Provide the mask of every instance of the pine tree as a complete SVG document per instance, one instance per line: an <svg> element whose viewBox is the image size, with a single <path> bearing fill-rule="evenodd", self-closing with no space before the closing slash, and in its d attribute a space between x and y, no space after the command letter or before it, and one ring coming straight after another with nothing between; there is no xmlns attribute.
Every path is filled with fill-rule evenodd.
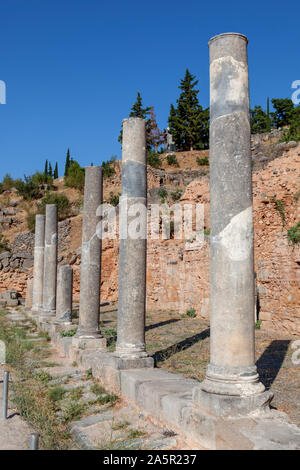
<svg viewBox="0 0 300 470"><path fill-rule="evenodd" d="M263 133L268 131L269 122L268 121L268 116L264 111L261 106L259 106L255 105L254 109L250 110L251 132L252 133L254 134L259 133Z"/></svg>
<svg viewBox="0 0 300 470"><path fill-rule="evenodd" d="M58 164L56 161L56 163L53 176L55 180L56 179L58 178Z"/></svg>
<svg viewBox="0 0 300 470"><path fill-rule="evenodd" d="M272 99L273 109L274 107L275 112L271 113L272 119L274 124L276 128L287 126L291 124L293 120L294 110L294 105L292 100L288 98L284 99Z"/></svg>
<svg viewBox="0 0 300 470"><path fill-rule="evenodd" d="M186 69L184 79L181 80L179 87L181 93L177 102L177 109L171 104L169 120L169 127L177 148L184 150L192 150L196 148L203 148L208 146L208 132L209 112L208 108L204 110L199 103L197 95L199 91L195 88L198 82L192 74Z"/></svg>
<svg viewBox="0 0 300 470"><path fill-rule="evenodd" d="M148 118L151 108L152 107L149 107L143 108L142 102L142 98L139 92L137 92L137 96L136 101L133 105L130 112L129 117L139 117L145 119L146 119L146 134L147 132L147 125L149 128L150 124L150 119ZM119 136L118 140L122 145L122 128ZM147 147L149 147L149 145L147 142Z"/></svg>
<svg viewBox="0 0 300 470"><path fill-rule="evenodd" d="M65 165L65 169L64 176L66 177L68 176L68 172L71 164L70 155L70 151L68 147L67 153Z"/></svg>
<svg viewBox="0 0 300 470"><path fill-rule="evenodd" d="M45 162L45 166L44 173L46 179L48 176L48 160L46 160Z"/></svg>

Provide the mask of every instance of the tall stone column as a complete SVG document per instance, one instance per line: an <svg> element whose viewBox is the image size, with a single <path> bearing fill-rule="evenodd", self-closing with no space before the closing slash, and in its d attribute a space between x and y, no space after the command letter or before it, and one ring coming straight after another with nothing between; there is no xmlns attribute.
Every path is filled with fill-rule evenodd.
<svg viewBox="0 0 300 470"><path fill-rule="evenodd" d="M43 306L43 287L44 265L44 254L45 232L45 216L40 214L36 214L35 231L35 236L34 259L34 268L33 289L32 310L32 314L39 314Z"/></svg>
<svg viewBox="0 0 300 470"><path fill-rule="evenodd" d="M202 383L200 389L196 389L194 397L200 406L217 416L243 415L267 404L272 397L259 380L255 362L254 337L254 276L252 194L252 172L250 142L249 96L247 53L247 38L241 34L229 33L214 37L209 41L210 59L210 245L210 311L211 333L211 355L205 379Z"/></svg>
<svg viewBox="0 0 300 470"><path fill-rule="evenodd" d="M56 314L56 323L67 325L72 324L72 301L73 279L73 268L69 265L62 265L58 267L57 276L57 291Z"/></svg>
<svg viewBox="0 0 300 470"><path fill-rule="evenodd" d="M119 289L116 356L132 359L145 358L149 359L152 365L151 358L147 357L145 341L145 313L146 291L146 254L147 232L147 179L146 156L145 121L140 118L131 118L123 120L122 163L122 193L120 201L120 235L119 258ZM138 219L136 226L134 221Z"/></svg>
<svg viewBox="0 0 300 470"><path fill-rule="evenodd" d="M101 334L99 326L100 304L101 246L101 240L96 233L97 225L100 221L100 216L96 214L98 209L102 202L102 168L99 166L90 166L85 168L85 179L84 204L82 230L81 278L80 279L80 294L79 325L78 330L73 340L73 345L81 348L90 347L105 348L106 341Z"/></svg>
<svg viewBox="0 0 300 470"><path fill-rule="evenodd" d="M40 316L41 320L50 320L55 318L56 310L56 292L57 270L57 260L58 238L58 229L57 208L57 204L46 204L46 211L45 234L44 263L43 295L43 309Z"/></svg>

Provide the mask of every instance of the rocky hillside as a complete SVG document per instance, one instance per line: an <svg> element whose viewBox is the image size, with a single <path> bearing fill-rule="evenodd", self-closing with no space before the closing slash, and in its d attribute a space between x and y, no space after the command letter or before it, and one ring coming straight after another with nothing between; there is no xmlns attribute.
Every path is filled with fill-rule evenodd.
<svg viewBox="0 0 300 470"><path fill-rule="evenodd" d="M288 230L300 220L300 146L295 143L279 144L280 133L274 132L269 134L255 135L252 139L253 181L255 237L255 262L257 289L257 318L262 320L262 328L284 330L296 334L300 334L300 244L293 244L288 238ZM187 309L194 308L198 316L207 318L209 311L209 237L205 236L205 245L200 249L190 249L182 240L148 240L147 297L147 309L175 310L185 314ZM205 206L205 233L209 234L209 180L208 151L176 152L176 159L163 155L159 168L148 167L148 181L149 203L165 201L172 203L178 199L180 203L191 202L203 202ZM27 278L32 276L32 252L34 235L26 229L26 216L34 208L11 192L0 196L0 230L9 243L10 250L0 253L0 292L9 288L17 289L23 296L25 292ZM71 263L74 269L74 297L78 298L80 286L81 209L82 195L76 190L64 187L63 179L55 180L55 191L68 197L72 205L72 216L59 223L59 263ZM118 276L118 240L103 240L101 293L103 301L117 300ZM109 202L112 196L121 193L121 163L115 162L115 173L104 181L104 200Z"/></svg>

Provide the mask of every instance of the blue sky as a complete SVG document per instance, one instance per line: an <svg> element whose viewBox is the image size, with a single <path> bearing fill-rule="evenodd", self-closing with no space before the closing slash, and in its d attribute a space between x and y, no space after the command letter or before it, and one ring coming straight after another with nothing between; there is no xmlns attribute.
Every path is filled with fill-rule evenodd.
<svg viewBox="0 0 300 470"><path fill-rule="evenodd" d="M121 149L117 140L122 119L127 117L139 89L145 105L154 105L159 127L166 128L170 105L176 101L179 91L177 87L187 67L199 80L199 100L204 107L209 105L208 39L217 34L230 31L246 34L249 39L249 61L251 104L265 104L267 97L291 97L291 82L300 78L299 61L300 50L299 29L300 3L295 1L284 3L276 1L244 1L154 0L148 2L141 0L31 0L0 0L0 80L5 81L7 88L7 103L0 106L0 180L7 171L14 177L21 177L43 167L46 157L54 165L57 160L61 174L67 149L71 148L71 155L83 165L98 164L114 155L121 156Z"/></svg>

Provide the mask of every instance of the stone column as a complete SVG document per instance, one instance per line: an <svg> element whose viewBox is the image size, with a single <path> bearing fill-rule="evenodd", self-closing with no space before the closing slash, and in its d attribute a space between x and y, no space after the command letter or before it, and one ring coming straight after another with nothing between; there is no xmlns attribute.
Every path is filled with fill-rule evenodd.
<svg viewBox="0 0 300 470"><path fill-rule="evenodd" d="M72 324L72 301L73 279L73 268L69 265L62 265L58 267L57 276L57 290L56 313L56 323L67 325Z"/></svg>
<svg viewBox="0 0 300 470"><path fill-rule="evenodd" d="M97 225L100 221L100 217L97 213L97 210L102 203L102 168L98 166L90 166L85 168L85 179L84 202L82 233L81 277L80 280L80 294L79 325L78 330L73 340L73 345L77 347L102 348L106 347L106 341L101 334L99 327L100 301L101 249L101 240L96 233Z"/></svg>
<svg viewBox="0 0 300 470"><path fill-rule="evenodd" d="M147 233L147 179L146 156L145 121L140 118L131 118L123 120L122 163L122 193L120 201L120 236L119 259L119 281L118 314L116 355L123 358L133 359L146 358L152 363L152 358L147 357L145 341L145 313L146 291L146 255ZM133 222L138 219L138 223Z"/></svg>
<svg viewBox="0 0 300 470"><path fill-rule="evenodd" d="M36 214L35 231L35 236L34 259L34 268L33 289L32 312L34 314L39 314L43 306L43 287L44 265L44 254L45 232L45 216L40 214Z"/></svg>
<svg viewBox="0 0 300 470"><path fill-rule="evenodd" d="M45 234L44 263L43 295L43 309L40 317L42 321L54 319L56 312L56 291L57 269L57 247L58 239L57 204L46 204L46 211Z"/></svg>
<svg viewBox="0 0 300 470"><path fill-rule="evenodd" d="M211 355L205 379L193 396L200 406L217 416L244 415L260 407L266 406L271 397L259 379L255 363L254 336L254 265L252 201L252 172L250 142L249 96L247 53L247 38L241 34L229 33L214 37L209 41L210 59L210 245L210 311L211 333Z"/></svg>
<svg viewBox="0 0 300 470"><path fill-rule="evenodd" d="M25 304L25 308L29 310L31 310L32 306L33 287L33 279L31 278L27 280L26 289Z"/></svg>

